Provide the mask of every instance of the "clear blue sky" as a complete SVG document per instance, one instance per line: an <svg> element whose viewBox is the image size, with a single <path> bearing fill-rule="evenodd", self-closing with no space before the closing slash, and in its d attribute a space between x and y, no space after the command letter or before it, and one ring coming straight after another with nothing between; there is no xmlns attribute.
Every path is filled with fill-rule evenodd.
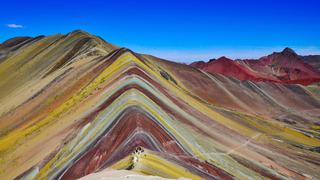
<svg viewBox="0 0 320 180"><path fill-rule="evenodd" d="M125 46L142 53L149 53L166 58L185 62L194 60L211 58L225 55L233 58L258 57L274 51L279 51L286 46L291 47L301 54L320 54L320 2L316 0L243 0L236 1L226 0L194 0L190 1L166 0L159 1L145 0L125 1L111 0L68 0L43 1L37 0L7 0L0 3L1 12L0 19L0 42L15 36L36 36L41 34L48 35L58 33L66 33L76 29L81 29L102 37L106 40L120 46Z"/></svg>

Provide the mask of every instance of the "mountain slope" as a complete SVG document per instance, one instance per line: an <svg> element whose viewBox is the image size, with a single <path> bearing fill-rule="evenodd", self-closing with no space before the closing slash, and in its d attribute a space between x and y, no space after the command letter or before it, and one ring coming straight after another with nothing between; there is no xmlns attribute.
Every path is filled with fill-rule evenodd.
<svg viewBox="0 0 320 180"><path fill-rule="evenodd" d="M107 54L116 48L116 46L107 43L94 36L82 31L74 31L66 35L62 35L60 34L46 37L36 38L18 49L11 52L9 56L3 59L0 68L0 74L1 78L0 85L0 98L9 99L14 98L25 101L26 96L20 96L22 91L33 91L31 87L41 85L41 81L49 74L55 72L59 72L60 69L68 64L72 64L76 65L79 60L84 58L88 60L98 58ZM0 113L0 114L4 113L9 109L3 104ZM11 104L10 104L10 106L16 106Z"/></svg>
<svg viewBox="0 0 320 180"><path fill-rule="evenodd" d="M32 66L27 72L35 69L35 73L25 73L20 84L14 84L16 89L7 96L0 97L1 109L0 123L1 127L0 146L0 178L5 179L19 178L36 179L74 179L107 169L120 170L129 170L144 174L172 178L184 177L194 179L255 179L268 178L275 179L320 177L317 169L320 156L316 149L320 144L315 117L319 117L320 100L306 86L245 82L219 75L206 73L190 66L164 60L148 55L137 54L127 49L112 47L108 53L91 56L86 54L94 49L109 49L102 43L99 48L77 48L78 42L90 35L76 32L74 39L64 35L63 43L52 50L53 57L65 57L66 52L59 49L78 49L58 66L61 58L50 60L50 68L41 65ZM10 58L0 64L0 69L13 63L12 72L20 69L19 62L25 59ZM26 56L32 62L37 60L38 51L32 51ZM49 47L41 52L51 52ZM16 52L18 57L23 52ZM277 117L283 114L287 117ZM292 123L285 123L289 119Z"/></svg>

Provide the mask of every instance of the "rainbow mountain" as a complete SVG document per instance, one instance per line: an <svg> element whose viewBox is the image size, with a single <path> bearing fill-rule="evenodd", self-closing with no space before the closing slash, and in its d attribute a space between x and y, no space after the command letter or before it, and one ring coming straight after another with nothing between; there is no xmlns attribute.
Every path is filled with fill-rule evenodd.
<svg viewBox="0 0 320 180"><path fill-rule="evenodd" d="M86 32L78 30L65 35L61 34L48 36L12 38L0 45L0 179L71 179L101 177L104 172L117 172L132 173L142 178L233 179L319 179L320 145L320 89L317 83L306 86L298 84L287 84L268 82L245 81L215 73L211 73L189 65L172 62L149 55L139 54L125 48L120 48Z"/></svg>

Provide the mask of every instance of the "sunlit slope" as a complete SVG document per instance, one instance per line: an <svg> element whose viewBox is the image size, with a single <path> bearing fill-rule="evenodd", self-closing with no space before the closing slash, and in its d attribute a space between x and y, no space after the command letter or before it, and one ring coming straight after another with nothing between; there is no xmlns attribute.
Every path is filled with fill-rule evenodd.
<svg viewBox="0 0 320 180"><path fill-rule="evenodd" d="M8 96L13 91L18 91L17 88L21 85L26 85L32 81L37 81L42 78L69 63L75 62L82 58L86 58L90 59L98 56L102 56L107 54L116 48L115 46L111 45L96 37L90 35L82 31L75 31L65 35L60 34L41 38L36 38L32 41L30 41L19 48L10 53L10 55L2 60L3 61L0 65L0 74L1 78L0 87L0 98L2 99Z"/></svg>
<svg viewBox="0 0 320 180"><path fill-rule="evenodd" d="M96 37L88 34L82 31L74 31L66 35L56 35L38 38L25 44L20 48L10 52L10 56L2 60L3 61L0 65L0 75L1 79L0 84L0 105L1 103L0 115L5 115L11 110L22 104L29 99L37 95L41 89L47 89L48 82L52 81L56 81L61 77L66 75L71 69L76 68L82 63L87 62L100 57L106 55L116 48L115 46L111 45ZM7 126L14 126L17 121L7 121L0 124L2 132L7 130ZM56 74L51 76L47 76L50 74ZM49 96L49 98L54 98L54 96Z"/></svg>
<svg viewBox="0 0 320 180"><path fill-rule="evenodd" d="M276 94L272 84L257 84L248 82L249 86L235 86L239 81L218 76L214 77L188 66L158 59L150 56L140 55L123 48L119 49L83 32L76 31L66 36L60 36L69 41L63 49L74 49L73 41L68 39L80 39L88 36L94 39L94 43L84 47L63 63L54 57L61 53L55 50L49 51L48 48L43 49L53 56L49 63L31 58L30 62L35 62L35 72L19 63L25 59L17 60L11 56L0 64L1 73L5 80L4 85L14 88L8 95L3 95L0 122L1 127L0 148L0 177L10 179L14 177L32 179L68 179L79 178L89 174L109 168L116 170L128 169L139 173L170 178L184 177L194 179L215 179L312 178L320 178L318 170L320 156L316 148L320 146L318 131L311 128L312 121L307 119L306 126L282 123L271 116L266 116L266 112L275 113L287 112L288 114L301 111L307 107L319 108L319 100L307 89L297 85L275 87L291 93L285 99L292 95L305 101L305 105L293 105L279 98L272 98ZM17 75L4 75L15 68L26 74L17 82L9 83L14 78L21 78ZM251 104L240 95L251 93L258 98ZM272 101L277 105L265 103L265 108L271 111L262 111L252 105ZM312 116L319 115L315 109ZM300 89L305 93L301 97ZM255 113L255 108L262 114ZM18 52L16 56L22 56Z"/></svg>

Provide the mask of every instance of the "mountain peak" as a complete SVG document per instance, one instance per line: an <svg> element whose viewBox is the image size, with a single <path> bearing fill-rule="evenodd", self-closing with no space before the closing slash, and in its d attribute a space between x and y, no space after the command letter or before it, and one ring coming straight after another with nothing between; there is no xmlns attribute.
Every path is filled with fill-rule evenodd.
<svg viewBox="0 0 320 180"><path fill-rule="evenodd" d="M92 37L93 36L89 33L83 30L77 29L79 30L74 30L68 33L67 35L79 35L88 37Z"/></svg>
<svg viewBox="0 0 320 180"><path fill-rule="evenodd" d="M297 55L295 51L292 49L288 47L287 47L280 53L287 55Z"/></svg>
<svg viewBox="0 0 320 180"><path fill-rule="evenodd" d="M224 56L220 57L217 59L215 60L222 61L232 61L232 60Z"/></svg>

